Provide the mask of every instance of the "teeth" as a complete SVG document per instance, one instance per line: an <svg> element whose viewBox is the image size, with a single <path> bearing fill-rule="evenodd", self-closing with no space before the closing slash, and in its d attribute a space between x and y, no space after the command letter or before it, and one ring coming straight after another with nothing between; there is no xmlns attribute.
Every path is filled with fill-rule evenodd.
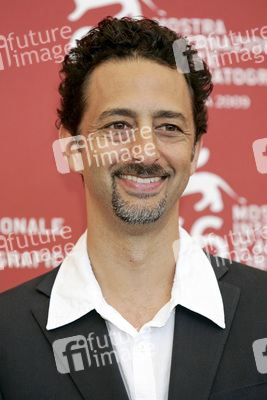
<svg viewBox="0 0 267 400"><path fill-rule="evenodd" d="M143 178L130 175L119 175L120 178L126 179L140 183L149 183L156 182L162 179L162 177L157 177Z"/></svg>

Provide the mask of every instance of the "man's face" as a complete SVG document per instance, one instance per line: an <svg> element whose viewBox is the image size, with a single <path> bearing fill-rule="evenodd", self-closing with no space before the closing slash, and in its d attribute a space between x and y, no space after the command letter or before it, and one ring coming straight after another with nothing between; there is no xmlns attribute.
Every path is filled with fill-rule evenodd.
<svg viewBox="0 0 267 400"><path fill-rule="evenodd" d="M190 175L194 172L200 144L196 144L195 155L192 161L192 154L194 146L194 126L190 96L184 76L177 71L149 60L139 59L137 60L111 61L98 66L91 75L86 90L87 106L81 122L81 133L88 140L91 162L89 166L85 152L83 154L85 167L83 174L89 212L100 212L107 216L118 217L122 220L132 224L145 224L155 222L163 215L167 215L171 212L177 212L178 200L186 186Z"/></svg>

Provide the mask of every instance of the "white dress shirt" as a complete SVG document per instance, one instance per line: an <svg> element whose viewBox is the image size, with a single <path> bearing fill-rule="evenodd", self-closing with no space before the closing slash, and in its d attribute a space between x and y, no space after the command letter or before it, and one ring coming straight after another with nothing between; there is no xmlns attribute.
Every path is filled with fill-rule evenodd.
<svg viewBox="0 0 267 400"><path fill-rule="evenodd" d="M170 301L160 309L151 321L147 323L138 331L117 311L106 302L93 272L87 250L87 231L82 235L75 246L62 263L53 286L50 301L47 325L46 329L51 330L68 324L80 318L94 309L105 319L121 373L130 400L167 400L170 373L175 313L175 308L178 304L211 320L219 326L225 328L224 312L222 299L215 274L208 259L202 250L194 241L183 228L179 227L179 253L177 261Z"/></svg>

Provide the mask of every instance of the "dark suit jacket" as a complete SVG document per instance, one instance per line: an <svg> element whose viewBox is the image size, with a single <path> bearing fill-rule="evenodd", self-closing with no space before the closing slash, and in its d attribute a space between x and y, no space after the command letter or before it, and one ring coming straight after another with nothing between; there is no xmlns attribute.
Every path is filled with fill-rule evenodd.
<svg viewBox="0 0 267 400"><path fill-rule="evenodd" d="M251 343L258 339L267 338L267 273L240 264L210 257L218 280L224 303L226 319L226 329L222 329L207 319L180 306L176 307L175 325L171 372L169 388L169 400L267 400L267 374L261 374L257 370ZM50 293L58 268L50 272L6 292L0 295L0 400L80 400L84 399L97 400L128 400L127 394L116 361L98 367L95 362L89 368L64 374L58 373L52 348L52 344L55 340L80 335L87 337L90 332L101 338L108 334L105 322L94 310L75 322L51 331L46 331L46 326Z"/></svg>

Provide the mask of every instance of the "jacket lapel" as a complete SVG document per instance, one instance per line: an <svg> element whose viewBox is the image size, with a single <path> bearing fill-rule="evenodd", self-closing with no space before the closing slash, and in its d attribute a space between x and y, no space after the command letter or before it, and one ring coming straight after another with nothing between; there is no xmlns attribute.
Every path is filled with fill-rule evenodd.
<svg viewBox="0 0 267 400"><path fill-rule="evenodd" d="M172 361L169 391L169 400L184 399L205 400L209 398L212 387L234 316L239 299L240 293L240 289L225 282L218 282L223 299L225 316L226 328L222 329L208 319L181 306L176 308ZM219 268L214 267L217 278L220 279L228 270L224 265Z"/></svg>
<svg viewBox="0 0 267 400"><path fill-rule="evenodd" d="M239 300L240 290L236 287L224 282L218 281L223 299L226 323L226 328L222 329L209 320L181 306L176 307L175 326L173 344L172 364L171 369L168 400L184 399L207 400L210 394L211 390ZM76 321L63 327L47 332L46 327L49 303L49 298L57 270L53 270L41 283L36 289L46 295L40 302L33 307L32 312L51 346L57 340L73 340L78 337L83 339L82 350L84 350L86 343L89 350L89 360L86 364L81 351L75 363L75 354L72 359L73 363L70 372L66 374L66 379L72 379L85 400L114 400L128 400L127 394L112 347L105 322L94 310ZM213 266L218 280L228 271L226 267L222 266L218 268ZM62 357L62 352L58 346L58 358ZM76 370L83 363L84 369ZM66 350L66 341L64 350Z"/></svg>
<svg viewBox="0 0 267 400"><path fill-rule="evenodd" d="M61 372L69 371L65 375L67 379L71 378L84 399L97 400L109 400L113 399L124 400L129 400L124 386L105 322L94 310L78 320L65 326L49 331L46 330L49 302L49 298L54 279L56 274L52 274L47 276L37 288L41 292L46 294L46 298L41 302L32 308L32 312L47 339L51 345L51 352L53 345L53 349L57 362L57 368L61 368Z"/></svg>

